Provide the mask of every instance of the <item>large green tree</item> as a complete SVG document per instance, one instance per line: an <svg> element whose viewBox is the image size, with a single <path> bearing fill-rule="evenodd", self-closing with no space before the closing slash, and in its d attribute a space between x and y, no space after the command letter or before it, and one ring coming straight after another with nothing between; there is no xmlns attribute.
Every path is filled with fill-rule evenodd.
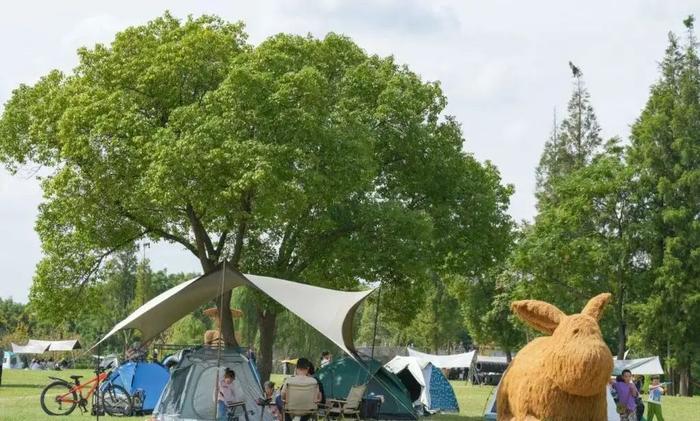
<svg viewBox="0 0 700 421"><path fill-rule="evenodd" d="M51 73L32 86L20 86L7 104L0 125L0 157L11 169L31 160L50 166L55 171L42 182L45 198L37 224L45 255L37 270L31 299L65 311L70 302L52 304L57 291L70 291L88 281L105 257L143 237L177 243L197 257L206 272L225 259L239 269L337 288L357 288L361 279L375 280L399 289L428 276L428 271L473 274L488 268L505 249L510 220L505 213L511 189L501 185L498 170L461 151L464 141L457 121L442 115L446 101L438 83L426 82L391 58L369 56L346 37L330 34L323 39L278 34L255 47L246 44L242 24L231 24L214 17L191 18L181 22L167 14L151 22L119 33L111 45L79 50L80 63L72 74ZM278 307L257 295L262 376L270 373ZM236 344L229 311L223 311L222 329L227 343ZM228 310L230 292L221 301Z"/></svg>
<svg viewBox="0 0 700 421"><path fill-rule="evenodd" d="M664 342L680 378L679 391L680 395L688 395L690 371L693 362L700 354L700 96L700 62L697 52L697 43L693 32L694 18L684 20L689 33L684 47L672 33L669 37L669 44L662 62L660 80L652 87L650 96L641 115L632 128L630 160L638 180L639 194L644 197L645 229L640 230L654 288L639 313L647 342L663 347Z"/></svg>

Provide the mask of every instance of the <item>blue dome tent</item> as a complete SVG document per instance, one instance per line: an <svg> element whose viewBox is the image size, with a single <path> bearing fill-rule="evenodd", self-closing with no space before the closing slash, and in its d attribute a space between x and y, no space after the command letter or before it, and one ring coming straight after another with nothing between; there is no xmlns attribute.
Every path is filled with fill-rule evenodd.
<svg viewBox="0 0 700 421"><path fill-rule="evenodd" d="M428 361L420 360L415 357L409 357L397 356L385 365L385 368L396 375L404 384L409 391L412 401L420 403L428 414L440 411L443 412L459 412L459 408L457 400L452 387L439 368Z"/></svg>
<svg viewBox="0 0 700 421"><path fill-rule="evenodd" d="M116 368L111 374L109 379L114 383L123 386L131 396L139 389L143 390L145 395L142 410L145 414L153 411L170 377L168 370L158 363L136 362L128 362Z"/></svg>

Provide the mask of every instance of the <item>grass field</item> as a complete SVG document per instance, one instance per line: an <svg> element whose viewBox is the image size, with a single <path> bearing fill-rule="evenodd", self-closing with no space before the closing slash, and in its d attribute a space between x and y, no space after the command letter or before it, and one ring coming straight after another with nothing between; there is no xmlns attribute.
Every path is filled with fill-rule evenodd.
<svg viewBox="0 0 700 421"><path fill-rule="evenodd" d="M89 370L74 370L61 372L5 370L3 374L3 384L0 388L0 421L35 421L56 420L56 418L45 415L41 409L39 402L39 396L43 387L49 383L48 375L69 379L70 374L78 374L90 378L93 373ZM461 382L452 382L461 409L459 415L439 415L431 418L435 421L474 421L481 420L484 407L492 388L471 386ZM700 420L700 397L689 398L671 397L664 397L663 406L666 421L679 421ZM95 418L81 414L77 410L69 416L58 418L59 420L89 420ZM281 385L282 376L276 374L272 379ZM147 417L134 417L133 420L142 420Z"/></svg>

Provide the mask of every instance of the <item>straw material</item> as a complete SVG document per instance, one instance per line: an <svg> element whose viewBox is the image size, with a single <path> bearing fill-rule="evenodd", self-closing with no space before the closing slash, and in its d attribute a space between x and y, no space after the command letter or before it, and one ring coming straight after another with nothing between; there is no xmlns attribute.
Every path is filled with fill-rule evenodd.
<svg viewBox="0 0 700 421"><path fill-rule="evenodd" d="M585 308L585 313L568 316L552 305L544 302L531 300L514 302L511 308L520 318L538 330L552 331L551 336L540 337L532 341L519 352L506 372L499 388L497 405L498 421L513 420L602 421L607 420L607 385L613 367L612 354L603 340L598 324L598 320L605 305L611 298L611 294L602 294L589 301Z"/></svg>
<svg viewBox="0 0 700 421"><path fill-rule="evenodd" d="M219 312L218 308L214 307L203 310L203 314L210 318L216 322L220 321L219 320ZM242 310L236 309L231 309L231 313L233 318L240 318L244 315L243 314Z"/></svg>

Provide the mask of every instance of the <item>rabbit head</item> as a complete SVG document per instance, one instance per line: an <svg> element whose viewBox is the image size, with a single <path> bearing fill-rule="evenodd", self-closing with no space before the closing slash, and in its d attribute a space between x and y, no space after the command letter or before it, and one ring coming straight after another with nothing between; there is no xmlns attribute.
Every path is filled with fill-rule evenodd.
<svg viewBox="0 0 700 421"><path fill-rule="evenodd" d="M544 362L544 375L561 389L570 394L580 396L592 396L602 392L609 379L613 368L612 354L603 340L598 323L604 308L612 296L608 292L592 298L586 305L580 314L567 315L553 305L545 302L534 300L517 301L512 303L511 308L518 317L537 330L550 336L547 341L541 342L542 349L540 354Z"/></svg>

